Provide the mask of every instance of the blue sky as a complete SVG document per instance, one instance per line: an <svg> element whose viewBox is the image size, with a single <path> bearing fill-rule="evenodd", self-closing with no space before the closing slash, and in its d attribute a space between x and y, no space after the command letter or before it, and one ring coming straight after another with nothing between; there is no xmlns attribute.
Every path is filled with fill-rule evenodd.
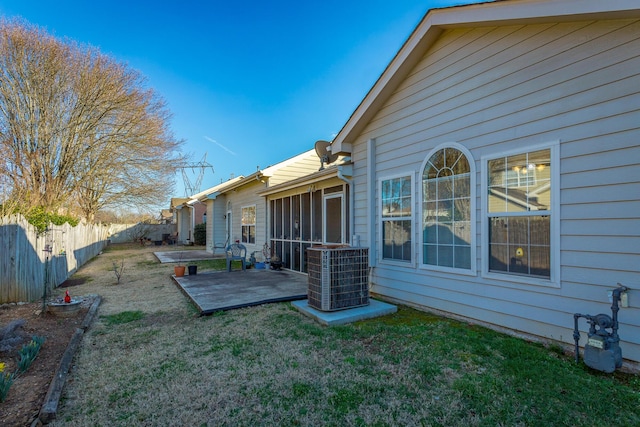
<svg viewBox="0 0 640 427"><path fill-rule="evenodd" d="M184 151L191 154L193 162L199 162L205 154L214 171L206 170L200 189L206 189L234 175L247 175L312 148L317 139L332 140L429 8L477 2L472 0L321 0L299 1L274 0L267 2L217 0L203 1L157 1L115 0L96 2L73 0L0 0L0 13L8 17L19 16L59 37L67 37L93 46L138 70L147 78L148 84L165 99L173 116L171 127L176 138L186 140ZM174 196L184 196L181 174L176 174L177 185ZM189 172L190 179L195 180L195 172Z"/></svg>

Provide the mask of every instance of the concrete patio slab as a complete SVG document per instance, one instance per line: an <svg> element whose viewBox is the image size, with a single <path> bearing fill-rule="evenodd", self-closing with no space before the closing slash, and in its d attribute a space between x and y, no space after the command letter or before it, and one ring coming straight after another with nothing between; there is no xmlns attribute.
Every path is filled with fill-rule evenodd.
<svg viewBox="0 0 640 427"><path fill-rule="evenodd" d="M397 306L370 298L370 304L366 306L337 311L327 312L320 311L308 305L308 300L293 301L292 304L297 310L324 325L329 326L341 325L358 321L391 314L397 312Z"/></svg>
<svg viewBox="0 0 640 427"><path fill-rule="evenodd" d="M172 250L170 251L164 251L154 252L155 255L161 263L176 263L180 262L182 263L201 260L210 260L216 258L226 258L223 254L214 255L204 250Z"/></svg>
<svg viewBox="0 0 640 427"><path fill-rule="evenodd" d="M307 276L302 274L288 271L281 271L250 269L245 271L237 270L230 272L209 272L173 278L183 291L192 301L200 311L200 315L207 315L219 311L227 310L276 302L300 300L307 298Z"/></svg>

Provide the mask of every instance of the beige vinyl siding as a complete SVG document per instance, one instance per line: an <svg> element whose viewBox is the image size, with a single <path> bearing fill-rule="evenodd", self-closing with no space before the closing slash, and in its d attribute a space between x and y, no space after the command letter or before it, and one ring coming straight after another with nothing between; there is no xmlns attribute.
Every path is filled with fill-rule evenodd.
<svg viewBox="0 0 640 427"><path fill-rule="evenodd" d="M265 198L256 194L260 190L264 189L264 184L256 180L255 183L249 183L225 194L227 202L231 202L233 215L232 224L231 241L242 241L241 216L242 212L242 207L252 206L256 206L256 244L251 244L243 243L247 248L247 258L255 251L261 251L263 246L266 241L266 234L265 229L266 221Z"/></svg>
<svg viewBox="0 0 640 427"><path fill-rule="evenodd" d="M205 250L209 252L213 252L213 247L215 238L214 231L217 227L215 226L214 205L214 200L206 200L204 203L206 204L207 222L205 226L206 233L206 237Z"/></svg>
<svg viewBox="0 0 640 427"><path fill-rule="evenodd" d="M206 250L209 252L214 253L214 245L228 243L226 240L226 221L225 217L226 213L226 201L225 196L219 196L215 199L206 201L207 207L207 218L206 231L207 235L206 239ZM221 254L220 248L215 254Z"/></svg>
<svg viewBox="0 0 640 427"><path fill-rule="evenodd" d="M354 229L350 234L360 236L360 246L372 248L374 244L368 232L368 225L367 221L370 213L367 197L367 189L369 185L367 181L366 162L366 144L359 144L354 146L354 150L352 154L352 158L354 162L354 169L353 184L350 190L350 195L353 199L354 212L353 213Z"/></svg>
<svg viewBox="0 0 640 427"><path fill-rule="evenodd" d="M191 226L191 209L184 205L179 209L177 209L177 213L176 218L177 218L178 234L178 243L184 244L193 239L190 232Z"/></svg>
<svg viewBox="0 0 640 427"><path fill-rule="evenodd" d="M372 275L373 291L397 300L435 309L524 332L572 343L573 313L611 313L606 293L620 282L634 288L640 281L640 27L640 20L613 20L445 30L421 61L395 91L352 145L355 165L355 230L364 245L375 245L380 236L368 236L367 222L366 141L376 139L376 177L410 172L419 176L421 165L429 151L440 144L454 142L467 146L476 164L476 247L478 272L484 268L481 258L481 223L485 220L480 193L482 177L481 158L515 150L527 151L531 146L560 140L560 159L551 167L560 168L560 182L553 183L560 192L560 211L551 213L560 219L560 288L553 288L514 282L506 274L503 280L430 271L419 267L418 263L405 267L379 264ZM619 316L623 356L640 362L640 298L629 298L632 307L621 309ZM421 223L416 223L414 239L416 255L421 241ZM414 201L416 212L420 212L418 192Z"/></svg>
<svg viewBox="0 0 640 427"><path fill-rule="evenodd" d="M626 22L627 26L616 31L609 25L588 24L584 23L521 27L511 32L506 40L489 38L491 34L498 38L497 30L485 29L486 35L463 47L453 43L450 62L441 72L433 73L431 69L434 59L429 56L407 80L380 112L370 126L372 131L384 123L390 123L390 128L385 127L385 133L394 132L393 138L433 138L469 132L474 127L474 134L509 131L513 126L503 127L502 121L507 114L513 124L521 127L562 114L570 118L571 112L591 106L593 102L603 107L602 91L606 98L614 99L621 94L628 94L628 86L637 76L633 64L640 50L636 37L640 30L639 22ZM447 33L442 38L459 38L460 30ZM596 39L578 44L584 38L593 39L592 31L602 35ZM582 26L581 31L576 31L576 26ZM592 70L586 77L585 70ZM575 50L583 50L580 56ZM502 46L509 41L510 47ZM588 79L588 87L583 86Z"/></svg>

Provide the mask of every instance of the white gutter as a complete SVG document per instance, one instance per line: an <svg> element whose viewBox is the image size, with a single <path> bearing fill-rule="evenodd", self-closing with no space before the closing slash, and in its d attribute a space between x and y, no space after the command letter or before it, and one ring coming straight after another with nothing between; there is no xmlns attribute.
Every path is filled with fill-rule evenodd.
<svg viewBox="0 0 640 427"><path fill-rule="evenodd" d="M369 250L369 267L375 267L377 259L377 245L375 241L376 229L375 220L374 222L376 209L375 200L376 181L375 162L376 152L375 139L372 138L367 141L367 200L368 204L367 208L367 226Z"/></svg>
<svg viewBox="0 0 640 427"><path fill-rule="evenodd" d="M194 242L193 236L194 232L195 212L195 207L191 204L187 204L187 206L190 210L190 214L189 235L189 243Z"/></svg>
<svg viewBox="0 0 640 427"><path fill-rule="evenodd" d="M355 234L354 225L354 208L355 204L354 199L354 195L353 180L344 175L353 176L353 167L352 163L347 165L338 165L337 169L338 169L337 177L343 181L346 182L349 187L349 217L348 215L349 232L353 235L349 241L352 246L359 241L359 237Z"/></svg>

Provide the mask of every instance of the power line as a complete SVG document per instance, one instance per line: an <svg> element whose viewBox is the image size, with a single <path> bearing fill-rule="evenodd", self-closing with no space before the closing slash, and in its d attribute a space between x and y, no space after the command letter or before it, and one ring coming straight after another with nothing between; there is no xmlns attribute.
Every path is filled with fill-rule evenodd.
<svg viewBox="0 0 640 427"><path fill-rule="evenodd" d="M211 169L212 173L214 172L213 166L206 161L207 153L205 153L201 161L176 167L176 169L180 169L183 177L185 192L185 198L198 193L199 193L203 177L207 169ZM192 182L187 172L188 170L195 171L197 173L195 181Z"/></svg>

